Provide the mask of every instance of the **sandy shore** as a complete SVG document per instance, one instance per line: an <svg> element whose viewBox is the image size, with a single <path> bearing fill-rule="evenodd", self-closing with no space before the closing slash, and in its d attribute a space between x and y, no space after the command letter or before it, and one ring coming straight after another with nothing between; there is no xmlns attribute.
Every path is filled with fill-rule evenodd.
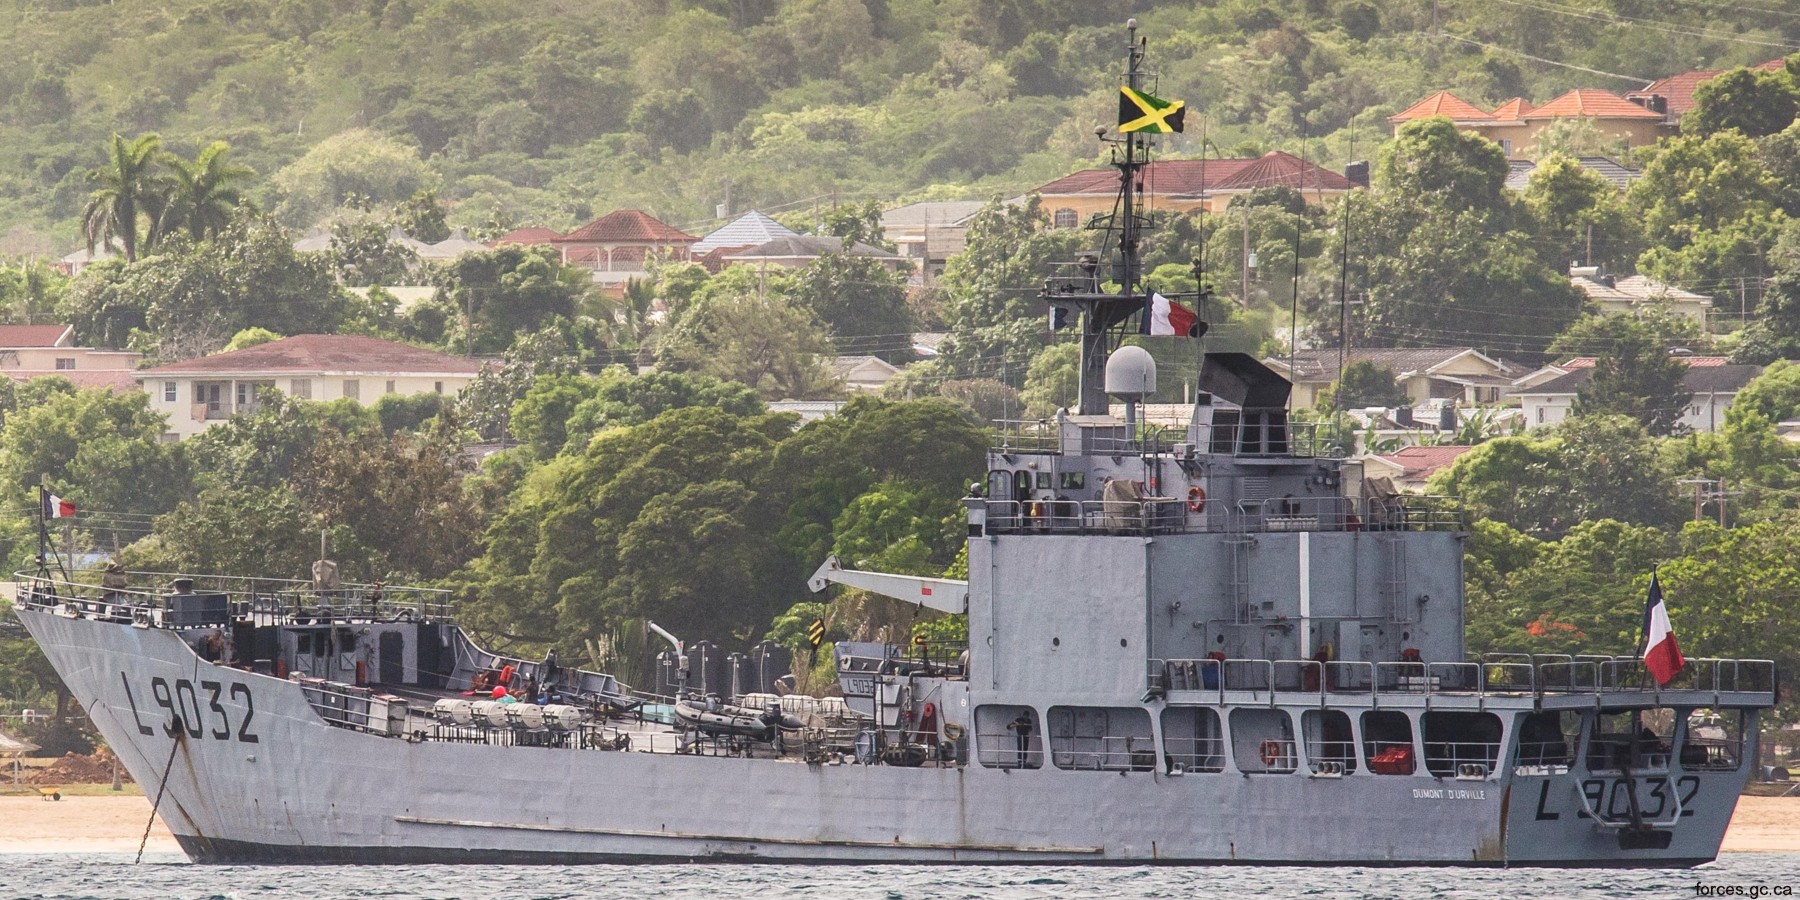
<svg viewBox="0 0 1800 900"><path fill-rule="evenodd" d="M136 853L151 806L148 799L140 795L120 796L68 796L54 803L33 797L0 796L0 822L7 823L0 831L0 853L112 852ZM1788 798L1742 796L1722 847L1725 853L1800 852L1800 797ZM180 852L172 836L159 820L151 830L147 852Z"/></svg>

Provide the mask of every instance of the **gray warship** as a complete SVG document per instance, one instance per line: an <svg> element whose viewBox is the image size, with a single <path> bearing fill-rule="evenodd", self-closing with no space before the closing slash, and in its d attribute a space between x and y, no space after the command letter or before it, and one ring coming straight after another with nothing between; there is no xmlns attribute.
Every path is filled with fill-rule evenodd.
<svg viewBox="0 0 1800 900"><path fill-rule="evenodd" d="M1462 562L1467 523L1450 501L1395 493L1287 418L1288 383L1252 357L1221 352L1205 356L1189 423L1164 429L1139 422L1138 403L1156 389L1154 362L1126 340L1147 313L1136 267L1143 213L1135 180L1149 149L1144 134L1109 139L1122 184L1116 211L1099 219L1110 247L1047 279L1043 299L1080 319L1080 403L1049 421L1002 423L967 507L967 580L857 571L827 559L811 586L849 585L968 618L967 646L836 643L842 698L777 696L762 679L705 678L694 649L668 633L669 684L637 692L607 674L499 654L477 644L432 590L339 583L326 566L306 582L113 572L91 579L40 568L21 575L16 612L193 861L209 863L469 863L728 862L1220 865L1690 866L1713 860L1756 757L1757 716L1775 702L1776 669L1770 660L1691 659L1673 682L1658 686L1637 657L1471 655L1465 646ZM1144 46L1133 25L1124 84L1139 89Z"/></svg>

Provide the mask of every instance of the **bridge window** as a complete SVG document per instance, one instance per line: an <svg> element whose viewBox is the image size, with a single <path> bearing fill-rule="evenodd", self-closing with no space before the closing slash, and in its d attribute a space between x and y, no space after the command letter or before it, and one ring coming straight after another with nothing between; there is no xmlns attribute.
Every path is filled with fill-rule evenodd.
<svg viewBox="0 0 1800 900"><path fill-rule="evenodd" d="M1685 735L1680 753L1680 765L1685 771L1736 771L1742 763L1745 734L1744 711L1735 709L1719 710L1703 708L1692 711L1687 718Z"/></svg>
<svg viewBox="0 0 1800 900"><path fill-rule="evenodd" d="M1140 707L1091 707L1058 706L1049 708L1047 716L1050 752L1053 764L1062 769L1116 771L1151 771L1155 765L1155 748L1148 711Z"/></svg>
<svg viewBox="0 0 1800 900"><path fill-rule="evenodd" d="M1503 727L1499 717L1491 713L1466 711L1427 711L1422 716L1426 768L1430 774L1439 777L1485 777L1494 770L1498 759Z"/></svg>
<svg viewBox="0 0 1800 900"><path fill-rule="evenodd" d="M1041 767L1043 752L1042 732L1035 709L1027 706L991 704L977 707L975 713L977 756L981 765L992 768L1014 769L1018 768L1035 769Z"/></svg>
<svg viewBox="0 0 1800 900"><path fill-rule="evenodd" d="M1302 714L1302 726L1309 766L1315 774L1346 774L1356 771L1357 763L1351 722L1347 714L1340 710L1308 710Z"/></svg>
<svg viewBox="0 0 1800 900"><path fill-rule="evenodd" d="M1209 708L1187 707L1169 707L1162 712L1162 722L1165 758L1168 771L1174 771L1177 765L1186 772L1221 772L1224 767L1224 745L1220 719L1216 711Z"/></svg>
<svg viewBox="0 0 1800 900"><path fill-rule="evenodd" d="M1520 721L1519 728L1517 764L1521 767L1548 767L1565 772L1574 758L1580 737L1580 713L1573 711L1552 712L1547 711L1527 714Z"/></svg>
<svg viewBox="0 0 1800 900"><path fill-rule="evenodd" d="M1247 773L1292 773L1298 766L1292 719L1286 711L1277 709L1238 708L1231 713L1230 723L1234 763L1239 771Z"/></svg>
<svg viewBox="0 0 1800 900"><path fill-rule="evenodd" d="M1639 710L1599 711L1593 715L1587 757L1590 770L1667 769L1673 744L1676 718L1674 710L1660 707Z"/></svg>
<svg viewBox="0 0 1800 900"><path fill-rule="evenodd" d="M1413 745L1412 722L1404 713L1392 709L1364 712L1362 719L1364 750L1371 773L1387 775L1410 775L1415 771L1416 759Z"/></svg>

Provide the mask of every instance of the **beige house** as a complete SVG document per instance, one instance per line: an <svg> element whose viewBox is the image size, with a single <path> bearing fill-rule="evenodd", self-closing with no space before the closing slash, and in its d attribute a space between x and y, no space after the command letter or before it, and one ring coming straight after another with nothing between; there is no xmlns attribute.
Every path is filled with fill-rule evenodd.
<svg viewBox="0 0 1800 900"><path fill-rule="evenodd" d="M1447 91L1438 91L1387 119L1396 132L1410 121L1437 116L1447 117L1460 129L1476 133L1499 144L1509 159L1530 159L1537 156L1538 136L1555 122L1582 121L1590 124L1600 136L1621 141L1628 149L1650 145L1673 131L1664 114L1604 90L1579 89L1568 92L1536 108L1520 98L1510 99L1489 112Z"/></svg>
<svg viewBox="0 0 1800 900"><path fill-rule="evenodd" d="M1690 318L1704 324L1709 310L1714 306L1712 298L1668 285L1641 275L1620 278L1606 273L1598 266L1571 266L1570 281L1605 313L1623 313L1638 315L1650 310L1661 310L1672 314Z"/></svg>
<svg viewBox="0 0 1800 900"><path fill-rule="evenodd" d="M1493 358L1467 347L1402 349L1353 349L1341 357L1344 368L1364 361L1389 372L1406 392L1411 406L1425 406L1434 400L1453 400L1465 405L1495 404L1508 398L1513 381L1524 374L1524 368L1506 360ZM1289 357L1271 357L1263 362L1292 382L1294 408L1315 408L1320 393L1337 381L1341 354L1336 350L1302 350Z"/></svg>
<svg viewBox="0 0 1800 900"><path fill-rule="evenodd" d="M930 286L943 272L948 259L961 253L965 249L968 224L986 204L980 201L929 201L910 204L886 211L880 219L883 236L897 247L900 254L912 262L917 269L923 286Z"/></svg>
<svg viewBox="0 0 1800 900"><path fill-rule="evenodd" d="M47 375L66 377L78 387L106 387L116 391L136 388L133 372L142 357L140 353L77 347L73 345L73 326L57 324L53 325L0 325L0 374L20 382Z"/></svg>
<svg viewBox="0 0 1800 900"><path fill-rule="evenodd" d="M878 392L901 370L876 356L860 355L844 355L832 359L831 366L832 374L844 383L845 389L852 393Z"/></svg>
<svg viewBox="0 0 1800 900"><path fill-rule="evenodd" d="M299 335L245 349L138 371L134 376L150 397L150 408L169 417L165 440L186 439L237 413L254 413L264 392L275 389L299 399L326 401L346 398L368 406L388 393L406 396L427 393L454 395L473 380L485 365L480 361L364 336L336 335Z"/></svg>

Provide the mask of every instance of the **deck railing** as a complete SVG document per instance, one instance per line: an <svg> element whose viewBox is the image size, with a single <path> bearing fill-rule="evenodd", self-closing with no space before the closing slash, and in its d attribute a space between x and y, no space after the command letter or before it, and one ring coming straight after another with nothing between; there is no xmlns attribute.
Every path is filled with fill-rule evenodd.
<svg viewBox="0 0 1800 900"><path fill-rule="evenodd" d="M18 600L22 606L59 611L64 614L155 627L183 628L216 625L247 619L259 625L387 620L411 617L447 621L452 613L449 591L379 584L347 583L332 589L317 590L308 582L300 580L132 571L106 574L80 573L67 578L20 571L14 575L20 586Z"/></svg>
<svg viewBox="0 0 1800 900"><path fill-rule="evenodd" d="M1689 659L1681 673L1667 685L1657 686L1637 657L1536 657L1513 654L1496 654L1464 662L1334 661L1247 659L1150 659L1146 671L1147 686L1153 690L1213 693L1222 704L1233 694L1291 693L1324 696L1442 695L1447 696L1544 696L1609 693L1650 694L1681 692L1759 694L1773 696L1777 682L1774 661L1703 658Z"/></svg>
<svg viewBox="0 0 1800 900"><path fill-rule="evenodd" d="M1411 495L1382 500L1347 497L1306 497L1241 500L1234 506L1210 501L1197 511L1182 497L1148 497L1138 500L987 500L985 506L987 531L997 534L1089 535L1094 534L1251 533L1307 531L1464 531L1467 525L1460 507L1450 498Z"/></svg>

